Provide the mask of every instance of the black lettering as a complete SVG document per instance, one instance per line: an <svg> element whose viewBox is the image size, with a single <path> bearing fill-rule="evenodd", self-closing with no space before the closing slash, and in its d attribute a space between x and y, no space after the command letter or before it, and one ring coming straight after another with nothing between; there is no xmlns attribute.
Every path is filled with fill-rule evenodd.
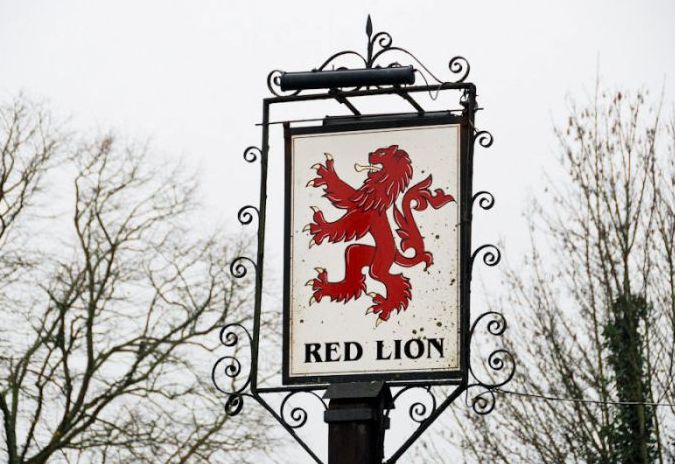
<svg viewBox="0 0 675 464"><path fill-rule="evenodd" d="M328 362L332 362L339 361L340 359L339 354L337 357L333 357L333 355L338 353L339 343L335 342L329 342L325 344L325 361Z"/></svg>
<svg viewBox="0 0 675 464"><path fill-rule="evenodd" d="M394 358L397 359L401 359L401 340L394 340Z"/></svg>
<svg viewBox="0 0 675 464"><path fill-rule="evenodd" d="M384 352L383 354L384 348L384 341L380 340L377 340L376 344L377 350L377 354L376 359L379 360L386 360L391 359L391 354L390 354L386 357L384 357Z"/></svg>
<svg viewBox="0 0 675 464"><path fill-rule="evenodd" d="M444 339L442 338L438 339L436 338L431 338L429 339L428 340L428 352L427 357L431 359L431 347L433 347L438 351L440 359L444 357L444 352L443 345Z"/></svg>
<svg viewBox="0 0 675 464"><path fill-rule="evenodd" d="M355 342L345 342L345 346L344 349L345 353L344 361L355 361L361 358L363 353L363 348L359 343ZM352 358L352 347L356 350Z"/></svg>
<svg viewBox="0 0 675 464"><path fill-rule="evenodd" d="M322 362L320 355L318 351L319 351L321 345L318 343L309 343L305 345L305 363L316 362ZM310 360L314 357L314 361Z"/></svg>
<svg viewBox="0 0 675 464"><path fill-rule="evenodd" d="M424 344L418 339L411 339L406 342L404 347L404 351L407 358L412 359L417 359L421 357L424 353ZM413 354L411 346L414 344L417 348L415 354Z"/></svg>

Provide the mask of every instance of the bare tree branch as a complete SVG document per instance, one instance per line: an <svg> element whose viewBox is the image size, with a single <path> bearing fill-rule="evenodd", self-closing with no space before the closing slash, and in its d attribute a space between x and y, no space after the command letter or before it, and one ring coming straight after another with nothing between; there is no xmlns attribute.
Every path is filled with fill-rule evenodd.
<svg viewBox="0 0 675 464"><path fill-rule="evenodd" d="M195 199L196 181L180 164L159 169L147 158L147 147L121 143L108 135L82 145L60 168L59 175L74 171L72 213L68 229L71 244L32 264L40 269L43 280L8 284L5 294L15 297L11 305L4 301L0 309L4 318L18 309L14 305L28 300L36 304L19 308L24 324L1 333L0 407L3 417L4 452L9 463L46 463L57 457L64 461L153 463L242 462L241 453L251 449L260 454L275 442L262 429L253 434L239 419L226 416L223 399L208 382L216 341L215 332L227 320L247 323L251 283L232 279L227 264L246 247L244 242L200 230ZM22 218L59 145L44 125L46 120L21 105L3 109L0 144L3 148L0 188L0 252L4 239ZM3 261L3 271L33 277L38 274L21 272L21 260ZM33 296L27 300L21 296L28 290ZM262 414L253 423L263 422Z"/></svg>
<svg viewBox="0 0 675 464"><path fill-rule="evenodd" d="M675 346L674 313L675 297L673 249L675 242L675 157L674 120L663 124L660 99L653 105L646 103L647 93L606 92L598 85L594 101L580 107L572 102L568 124L556 130L566 176L551 178L551 199L532 205L532 247L524 263L506 271L507 296L498 304L514 319L507 342L508 349L517 357L519 368L509 389L526 393L572 399L594 399L600 403L546 401L499 394L497 408L486 418L455 409L460 429L448 438L467 451L472 460L483 462L587 462L591 463L638 462L674 462L675 414L671 407L652 408L642 404L620 406L604 403L619 400L641 403L674 403L675 391L673 387ZM630 418L630 431L624 428Z"/></svg>

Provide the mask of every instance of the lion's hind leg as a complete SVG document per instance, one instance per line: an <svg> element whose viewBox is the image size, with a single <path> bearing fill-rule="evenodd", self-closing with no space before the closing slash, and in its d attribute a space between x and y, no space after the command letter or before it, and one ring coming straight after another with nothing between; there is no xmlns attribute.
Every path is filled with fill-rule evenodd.
<svg viewBox="0 0 675 464"><path fill-rule="evenodd" d="M398 312L406 309L412 296L411 291L412 287L408 278L401 274L379 273L371 269L371 276L376 279L381 281L386 287L386 297L376 293L373 299L374 305L368 310L378 315L380 321L387 321L394 310Z"/></svg>
<svg viewBox="0 0 675 464"><path fill-rule="evenodd" d="M316 268L318 273L317 277L306 283L312 287L313 291L312 299L318 302L325 297L329 298L331 301L346 302L350 300L359 298L366 291L365 276L362 271L365 266L370 266L374 255L375 248L367 245L356 244L348 246L345 252L345 276L343 280L335 282L328 281L327 272L324 268Z"/></svg>

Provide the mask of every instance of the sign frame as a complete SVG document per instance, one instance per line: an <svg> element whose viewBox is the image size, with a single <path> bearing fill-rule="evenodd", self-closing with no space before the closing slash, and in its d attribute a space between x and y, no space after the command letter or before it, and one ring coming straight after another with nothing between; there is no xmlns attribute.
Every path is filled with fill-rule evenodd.
<svg viewBox="0 0 675 464"><path fill-rule="evenodd" d="M473 135L469 118L463 113L438 112L434 113L406 113L354 118L349 117L327 118L319 125L293 127L288 123L284 124L284 229L282 340L282 385L314 385L320 387L336 383L382 380L390 385L439 384L460 384L467 376L468 367L470 304L471 242L472 172L472 153ZM459 290L457 337L458 347L458 367L440 370L341 374L290 375L291 340L290 334L291 304L290 298L292 215L291 195L292 179L292 139L294 135L345 133L367 130L444 126L459 125L458 209L459 215L458 266Z"/></svg>

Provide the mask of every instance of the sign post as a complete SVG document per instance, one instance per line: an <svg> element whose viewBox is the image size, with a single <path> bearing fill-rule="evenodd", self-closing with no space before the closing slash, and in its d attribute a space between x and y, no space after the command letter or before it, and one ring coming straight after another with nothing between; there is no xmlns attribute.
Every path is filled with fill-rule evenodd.
<svg viewBox="0 0 675 464"><path fill-rule="evenodd" d="M328 387L325 395L330 401L327 409L324 413L324 420L329 425L328 442L328 464L348 464L352 463L367 464L378 464L382 462L384 457L384 444L385 432L389 427L388 411L394 407L389 387L383 382L375 381L367 383L337 383Z"/></svg>
<svg viewBox="0 0 675 464"><path fill-rule="evenodd" d="M350 50L336 53L311 72L285 73L273 70L267 84L274 96L263 100L262 147L248 147L243 156L248 163L260 163L260 194L258 206L246 205L238 212L241 224L258 223L257 259L241 256L231 263L233 277L242 278L254 270L256 290L253 327L230 322L221 331L222 345L235 351L220 358L213 367L212 382L227 396L226 409L232 416L239 413L247 396L261 405L289 432L316 463L325 462L299 433L310 417L305 403L288 406L301 395L321 404L328 429L328 464L395 462L460 394L474 392L468 403L479 414L488 414L495 406L495 392L512 378L516 369L512 355L502 348L489 353L485 368L493 373L484 380L475 366L471 367L470 347L476 331L485 327L490 335L501 336L507 326L502 314L491 311L472 318L470 307L470 276L477 259L492 267L500 261L500 251L490 243L471 249L471 229L474 206L489 211L495 200L488 191L473 191L473 160L475 144L485 148L492 146L492 134L476 129L476 86L466 81L470 68L464 57L451 58L448 67L454 79L440 80L409 51L392 45L392 37L386 32L373 33L370 16L366 24L367 54ZM265 332L262 307L266 238L270 231L283 240L283 286L280 378L277 385L260 385L258 377L261 343L274 343L273 334ZM349 114L270 121L270 109L274 104L336 102L348 110ZM417 426L411 435L385 455L385 430L391 426L390 411L407 399L409 419ZM283 182L284 212L283 225L266 231L268 176ZM413 112L363 114L356 101L384 97L405 102ZM270 128L276 125L284 131L274 145L282 147L283 169L270 171ZM435 102L441 94L456 94L456 105L426 111L418 99L426 95ZM361 67L351 69L336 63L346 57L359 58ZM391 52L410 60L411 65L382 61ZM249 370L241 355L244 342L249 342ZM418 74L426 84L413 85Z"/></svg>

